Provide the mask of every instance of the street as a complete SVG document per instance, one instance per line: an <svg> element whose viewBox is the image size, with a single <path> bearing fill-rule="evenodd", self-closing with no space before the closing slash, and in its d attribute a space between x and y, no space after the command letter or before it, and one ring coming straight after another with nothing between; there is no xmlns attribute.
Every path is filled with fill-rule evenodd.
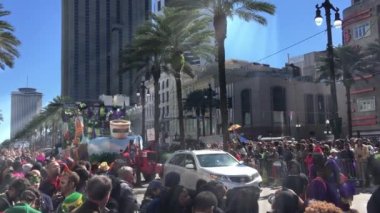
<svg viewBox="0 0 380 213"><path fill-rule="evenodd" d="M263 187L260 195L259 204L259 213L266 213L271 210L271 206L267 199L269 195L270 195L275 192L278 189L276 188ZM354 196L353 204L352 204L351 208L356 210L360 213L365 213L366 211L366 206L369 199L371 195L372 194L367 192L365 193L360 193ZM142 188L136 188L135 191L136 196L139 203L142 201L147 184L144 184ZM368 191L372 191L376 188L372 188L372 189Z"/></svg>

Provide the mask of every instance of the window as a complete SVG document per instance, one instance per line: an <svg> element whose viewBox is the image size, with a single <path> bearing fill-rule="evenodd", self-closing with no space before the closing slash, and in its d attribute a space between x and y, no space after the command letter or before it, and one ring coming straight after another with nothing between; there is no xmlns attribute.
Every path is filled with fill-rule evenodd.
<svg viewBox="0 0 380 213"><path fill-rule="evenodd" d="M195 162L193 156L192 156L188 154L187 153L184 165L185 166L188 164L193 164L195 169Z"/></svg>
<svg viewBox="0 0 380 213"><path fill-rule="evenodd" d="M169 116L169 106L166 106L166 116Z"/></svg>
<svg viewBox="0 0 380 213"><path fill-rule="evenodd" d="M317 102L318 118L318 123L320 124L324 124L325 122L325 111L324 96L322 95L317 95Z"/></svg>
<svg viewBox="0 0 380 213"><path fill-rule="evenodd" d="M357 100L357 104L358 112L364 112L375 111L376 109L375 96L371 97L365 98L358 98Z"/></svg>
<svg viewBox="0 0 380 213"><path fill-rule="evenodd" d="M249 89L243 89L241 93L241 104L242 118L242 122L243 126L250 125L252 124L251 117L251 94Z"/></svg>
<svg viewBox="0 0 380 213"><path fill-rule="evenodd" d="M182 154L177 154L179 155L175 155L169 162L169 164L177 165L179 166L183 164L185 160L186 155Z"/></svg>
<svg viewBox="0 0 380 213"><path fill-rule="evenodd" d="M365 22L367 23L363 23L354 27L354 35L353 35L355 40L361 39L361 38L365 37L370 36L371 32L370 30L370 26L369 22Z"/></svg>
<svg viewBox="0 0 380 213"><path fill-rule="evenodd" d="M313 95L311 94L306 94L305 97L306 114L306 122L309 124L313 124L315 123L314 112L314 102Z"/></svg>
<svg viewBox="0 0 380 213"><path fill-rule="evenodd" d="M238 164L238 161L232 157L228 154L200 154L196 156L199 162L202 167L219 167L230 166L234 166Z"/></svg>
<svg viewBox="0 0 380 213"><path fill-rule="evenodd" d="M272 110L275 111L286 111L286 93L285 88L277 86L272 88Z"/></svg>
<svg viewBox="0 0 380 213"><path fill-rule="evenodd" d="M161 1L158 1L157 4L158 11L161 11Z"/></svg>
<svg viewBox="0 0 380 213"><path fill-rule="evenodd" d="M169 102L169 92L166 92L166 101Z"/></svg>

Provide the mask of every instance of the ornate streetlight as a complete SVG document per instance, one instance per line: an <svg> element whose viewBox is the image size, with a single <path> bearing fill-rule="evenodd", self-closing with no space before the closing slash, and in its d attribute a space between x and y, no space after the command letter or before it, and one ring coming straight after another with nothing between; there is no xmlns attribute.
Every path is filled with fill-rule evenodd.
<svg viewBox="0 0 380 213"><path fill-rule="evenodd" d="M145 85L145 78L142 78L140 85L140 93L139 91L136 95L141 97L142 116L142 130L141 136L144 142L145 142L146 139L145 134L146 136L145 123L145 114L146 96L148 96L149 98L150 94L149 90Z"/></svg>
<svg viewBox="0 0 380 213"><path fill-rule="evenodd" d="M331 10L335 11L335 17L334 26L337 28L341 28L342 24L339 13L339 9L331 4L329 0L325 0L320 7L317 3L316 8L316 13L315 22L317 26L321 26L323 22L323 19L321 15L321 9L324 7L325 11L327 30L327 57L329 62L330 74L330 85L332 100L332 121L333 133L336 138L340 136L339 127L340 124L338 115L338 111L337 94L336 89L335 72L333 50L331 26Z"/></svg>

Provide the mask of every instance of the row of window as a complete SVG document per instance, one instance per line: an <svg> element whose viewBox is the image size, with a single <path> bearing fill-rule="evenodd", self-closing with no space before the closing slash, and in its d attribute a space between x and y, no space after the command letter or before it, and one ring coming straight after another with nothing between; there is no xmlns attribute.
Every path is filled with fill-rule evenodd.
<svg viewBox="0 0 380 213"><path fill-rule="evenodd" d="M364 37L370 36L371 35L371 31L370 24L369 22L365 22L365 23L360 24L354 27L353 38L356 40L360 39Z"/></svg>
<svg viewBox="0 0 380 213"><path fill-rule="evenodd" d="M357 111L360 112L366 112L375 111L376 109L376 103L375 96L371 96L373 97L359 98L358 98L356 102L357 104Z"/></svg>
<svg viewBox="0 0 380 213"><path fill-rule="evenodd" d="M163 106L165 107L161 107L160 110L160 117L168 117L169 115L169 106ZM149 117L153 118L154 116L154 108L152 105L149 107L147 107L146 112L147 117Z"/></svg>

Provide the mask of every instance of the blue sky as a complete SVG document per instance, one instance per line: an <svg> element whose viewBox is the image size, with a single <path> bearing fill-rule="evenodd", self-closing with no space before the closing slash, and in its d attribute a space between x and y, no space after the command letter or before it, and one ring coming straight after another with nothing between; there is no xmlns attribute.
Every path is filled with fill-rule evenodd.
<svg viewBox="0 0 380 213"><path fill-rule="evenodd" d="M13 69L0 70L0 109L4 117L4 122L0 123L0 142L10 137L10 93L18 88L27 86L27 76L29 87L33 87L43 94L43 105L45 105L55 97L60 95L61 59L61 0L2 0L3 7L13 13L7 19L16 29L16 35L22 43L19 49L21 57L17 59ZM321 31L325 29L325 25L318 27L314 24L315 5L323 0L271 0L277 7L276 15L268 18L268 26L262 26L252 23L247 23L236 18L228 21L228 32L226 42L226 59L239 59L251 61L256 61ZM260 62L276 67L281 67L286 63L288 55L295 56L314 51L324 50L326 46L326 34L324 33L294 47ZM331 2L342 10L350 5L350 0L331 0ZM341 30L333 30L334 45L341 44Z"/></svg>

